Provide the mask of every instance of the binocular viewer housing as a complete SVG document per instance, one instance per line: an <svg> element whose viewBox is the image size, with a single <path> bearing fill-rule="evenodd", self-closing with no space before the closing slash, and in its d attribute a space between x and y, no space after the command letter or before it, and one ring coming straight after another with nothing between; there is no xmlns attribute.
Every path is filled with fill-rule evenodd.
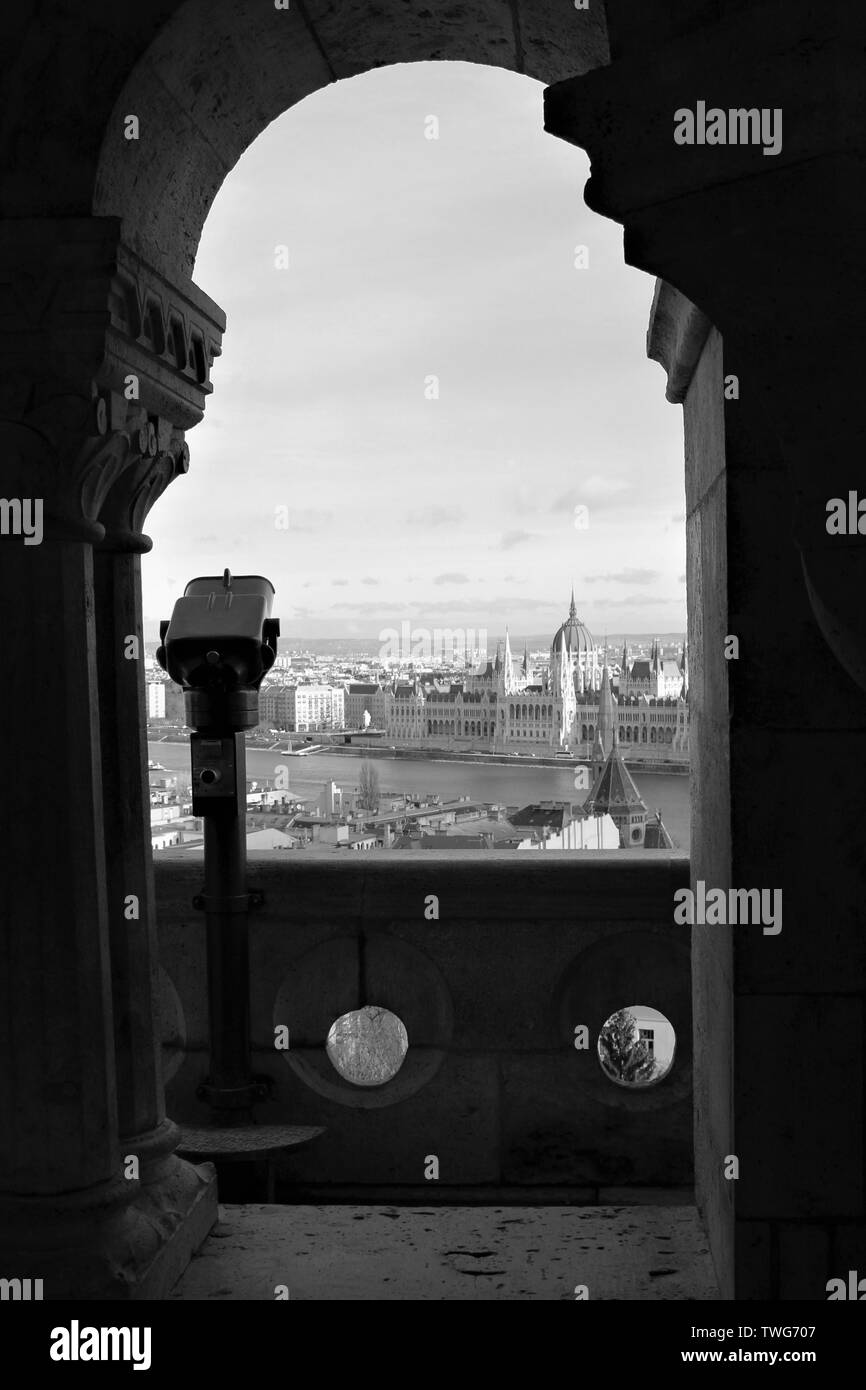
<svg viewBox="0 0 866 1390"><path fill-rule="evenodd" d="M187 724L194 729L233 731L256 727L259 718L258 694L261 681L276 659L280 620L270 617L275 591L269 580L259 575L232 576L227 569L222 576L197 577L188 583L181 598L176 601L170 621L160 623L160 645L156 654L158 663L184 691Z"/></svg>

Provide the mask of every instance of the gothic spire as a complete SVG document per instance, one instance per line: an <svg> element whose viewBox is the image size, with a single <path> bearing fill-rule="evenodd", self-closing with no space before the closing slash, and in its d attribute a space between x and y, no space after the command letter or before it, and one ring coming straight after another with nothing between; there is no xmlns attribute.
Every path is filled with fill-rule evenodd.
<svg viewBox="0 0 866 1390"><path fill-rule="evenodd" d="M606 758L615 742L616 721L614 712L615 703L611 688L606 657L603 666L599 696L599 705L597 721L597 738L601 744L602 756Z"/></svg>
<svg viewBox="0 0 866 1390"><path fill-rule="evenodd" d="M513 660L510 645L508 628L506 625L504 664L504 691L507 695L513 693L514 686L513 679Z"/></svg>

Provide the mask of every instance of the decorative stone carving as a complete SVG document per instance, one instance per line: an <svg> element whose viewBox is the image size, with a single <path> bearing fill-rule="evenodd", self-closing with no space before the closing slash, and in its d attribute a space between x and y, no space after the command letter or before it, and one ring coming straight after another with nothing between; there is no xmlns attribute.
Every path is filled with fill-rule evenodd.
<svg viewBox="0 0 866 1390"><path fill-rule="evenodd" d="M210 367L220 348L224 317L216 305L189 281L173 285L120 243L118 218L15 222L0 225L0 444L4 460L4 489L7 494L43 498L47 538L61 536L100 543L110 527L110 547L151 548L139 529L149 508L173 478L188 468L189 455L182 433L201 419L210 387Z"/></svg>
<svg viewBox="0 0 866 1390"><path fill-rule="evenodd" d="M151 454L149 449L123 469L110 490L99 518L106 532L100 548L112 551L124 550L145 553L152 548L152 541L141 532L146 515L174 478L189 470L189 450L180 431L171 430L170 446ZM153 425L148 427L150 440L156 440Z"/></svg>

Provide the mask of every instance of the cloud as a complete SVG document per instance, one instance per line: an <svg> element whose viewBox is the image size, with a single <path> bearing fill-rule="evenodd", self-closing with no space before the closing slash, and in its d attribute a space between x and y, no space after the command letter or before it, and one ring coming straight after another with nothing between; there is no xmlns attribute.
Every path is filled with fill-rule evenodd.
<svg viewBox="0 0 866 1390"><path fill-rule="evenodd" d="M368 586L375 586L379 584L379 580L370 576L366 576L362 578L361 583Z"/></svg>
<svg viewBox="0 0 866 1390"><path fill-rule="evenodd" d="M413 510L407 514L406 519L407 524L435 527L453 524L462 520L462 512L456 508L437 506L432 506Z"/></svg>
<svg viewBox="0 0 866 1390"><path fill-rule="evenodd" d="M331 582L333 586L345 587L348 586L349 580L342 578L340 579L333 579Z"/></svg>
<svg viewBox="0 0 866 1390"><path fill-rule="evenodd" d="M465 584L470 582L469 578L465 573L457 572L445 572L434 577L433 583L437 585L458 584Z"/></svg>
<svg viewBox="0 0 866 1390"><path fill-rule="evenodd" d="M682 600L680 596L672 598L655 595L632 595L628 597L612 600L605 600L605 607L627 607L631 605L643 607L657 605L662 608L681 605Z"/></svg>
<svg viewBox="0 0 866 1390"><path fill-rule="evenodd" d="M587 477L579 486L571 488L557 497L550 509L553 513L574 511L574 506L591 503L596 506L630 490L631 485L627 481L611 475L594 474Z"/></svg>
<svg viewBox="0 0 866 1390"><path fill-rule="evenodd" d="M516 601L513 596L500 596L492 599L467 596L460 598L415 600L387 609L382 601L349 601L332 604L331 608L342 613L355 612L362 616L377 616L385 626L398 626L402 620L417 621L431 625L450 626L457 615L466 616L470 626L484 625L485 615L490 615L505 624L513 616L516 605L523 612L535 612L544 614L552 632L560 620L552 616L554 611L548 598L520 598Z"/></svg>
<svg viewBox="0 0 866 1390"><path fill-rule="evenodd" d="M524 530L512 530L504 534L500 543L500 549L505 550L509 550L521 544L525 543L534 539L534 534Z"/></svg>
<svg viewBox="0 0 866 1390"><path fill-rule="evenodd" d="M647 569L627 568L619 572L584 577L584 583L589 584L601 582L633 584L642 585L657 582L661 575L659 571Z"/></svg>
<svg viewBox="0 0 866 1390"><path fill-rule="evenodd" d="M284 599L303 593L327 633L372 628L422 596L418 623L466 626L554 632L568 608L568 577L599 565L657 566L665 575L656 584L595 583L586 618L593 631L604 621L604 594L660 592L683 545L668 508L684 509L680 413L667 406L643 344L654 280L623 263L620 226L583 209L575 227L573 160L588 168L588 156L548 137L525 113L540 101L540 82L472 63L389 66L330 88L274 121L227 178L202 236L195 276L231 314L231 339L214 369L216 389L195 435L191 473L161 500L145 571L147 609L167 618L172 598L191 574L264 568ZM285 240L288 225L308 273L292 278L292 332L284 333L285 303L273 273L262 273L262 227L270 246ZM451 135L435 151L436 198L430 201L430 162L418 148L418 101L423 86L425 110L447 110ZM572 257L551 250L591 240L597 273L581 281L577 305ZM361 588L382 587L372 621L326 594L332 585L362 603ZM423 377L448 363L440 407L423 400ZM190 539L190 516L221 538L219 547ZM237 457L256 457L238 504ZM450 584L439 565L471 563L473 572ZM590 508L590 531L574 531L574 505ZM638 606L616 622L655 621L650 609ZM237 528L249 524L249 558L238 555ZM273 529L274 506L288 506L288 530ZM330 231L345 216L350 256ZM316 198L298 201L292 191L316 181ZM505 556L526 562L526 571L504 573ZM164 571L179 568L183 579L167 590ZM377 564L378 586L363 581L370 563ZM406 557L419 568L400 580ZM340 410L333 406L334 381L340 382ZM304 621L304 636L315 636L316 621ZM332 584L338 563L349 573Z"/></svg>
<svg viewBox="0 0 866 1390"><path fill-rule="evenodd" d="M375 617L381 621L382 615L382 606L380 602L347 602L340 604L332 604L331 608L341 613L352 612L360 616Z"/></svg>
<svg viewBox="0 0 866 1390"><path fill-rule="evenodd" d="M333 520L333 513L329 511L310 509L299 509L289 511L289 524L291 530L303 533L313 533L322 529L325 525Z"/></svg>

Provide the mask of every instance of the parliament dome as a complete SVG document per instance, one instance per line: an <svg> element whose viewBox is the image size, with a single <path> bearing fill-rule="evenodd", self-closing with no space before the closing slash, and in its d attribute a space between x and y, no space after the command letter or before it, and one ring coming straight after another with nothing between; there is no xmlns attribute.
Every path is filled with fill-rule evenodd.
<svg viewBox="0 0 866 1390"><path fill-rule="evenodd" d="M561 643L564 635L566 649L570 655L579 657L583 654L590 655L594 652L595 646L593 637L588 628L577 616L573 591L568 616L554 636L551 648L551 655L559 654L561 647Z"/></svg>

